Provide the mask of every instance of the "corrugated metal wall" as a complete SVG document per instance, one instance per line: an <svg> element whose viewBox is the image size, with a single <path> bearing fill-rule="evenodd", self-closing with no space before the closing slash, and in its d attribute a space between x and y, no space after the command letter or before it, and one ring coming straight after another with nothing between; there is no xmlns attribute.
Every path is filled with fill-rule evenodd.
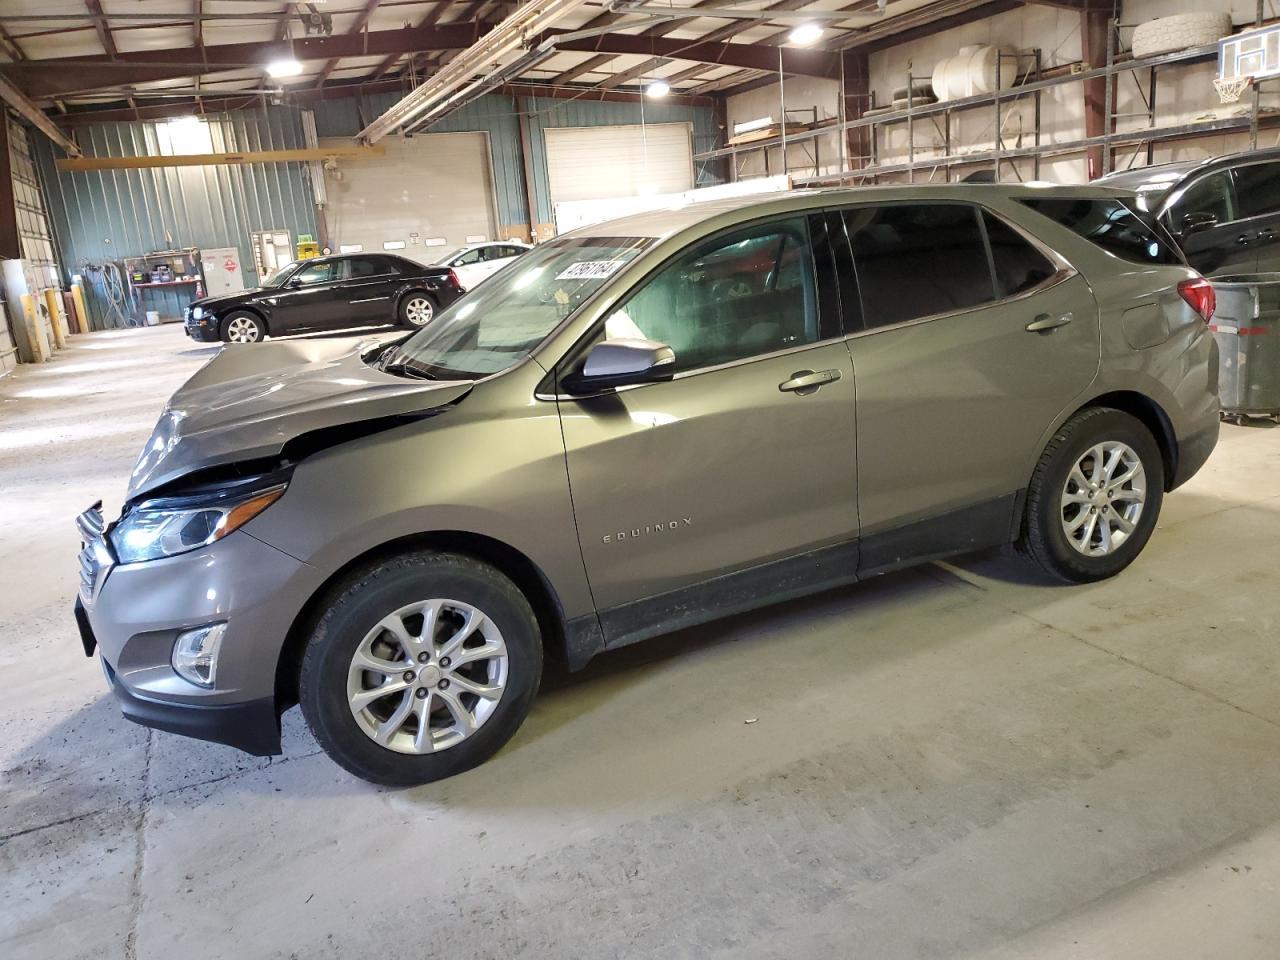
<svg viewBox="0 0 1280 960"><path fill-rule="evenodd" d="M38 152L64 268L69 273L82 273L86 264L96 265L158 250L186 247L238 247L248 286L256 283L249 246L249 233L259 229L286 229L294 236L317 233L307 165L299 163L238 166L170 167L134 170L58 171L50 142L38 137ZM212 152L304 148L300 111L287 107L269 107L260 110L240 111L207 120ZM86 124L76 132L86 156L138 156L171 153L164 123ZM96 270L86 278L95 328L119 325L106 308ZM190 293L150 290L146 307L173 316L190 298Z"/></svg>
<svg viewBox="0 0 1280 960"><path fill-rule="evenodd" d="M502 224L527 224L529 220L520 147L519 119L513 97L492 94L483 96L428 128L426 132L488 131L492 154L493 174L499 218ZM543 129L553 127L595 126L640 123L642 119L640 103L608 102L531 98L527 106L531 114L530 139L537 200L536 222L544 223L552 220ZM321 102L314 107L319 137L352 136L401 98L401 93L388 94ZM695 153L712 149L717 145L713 111L708 107L690 107L647 101L643 105L643 120L647 123L687 122L692 125ZM702 186L719 182L708 169L697 169L696 184Z"/></svg>
<svg viewBox="0 0 1280 960"><path fill-rule="evenodd" d="M174 167L133 170L68 172L56 170L51 143L38 137L38 153L63 264L68 273L84 273L84 267L159 250L186 247L239 247L247 284L256 282L248 242L253 229L286 229L294 235L318 233L307 165L298 163L228 167ZM499 225L530 223L515 100L509 96L487 94L432 126L428 132L486 131L489 135ZM529 100L531 150L538 210L534 222L551 221L543 129L554 127L640 123L641 104L536 98ZM257 110L236 112L208 119L211 152L303 148L305 144L299 108L270 106ZM143 156L171 152L164 122L86 124L77 131L80 143L87 156ZM320 102L313 107L318 137L352 136L401 97L398 93ZM643 104L643 120L649 123L690 122L696 152L714 148L716 135L712 110L650 102ZM94 327L117 325L107 309L99 271L89 271L86 281ZM171 315L179 312L189 295L152 291L153 302L139 307ZM708 170L698 169L696 182L701 185L717 182Z"/></svg>

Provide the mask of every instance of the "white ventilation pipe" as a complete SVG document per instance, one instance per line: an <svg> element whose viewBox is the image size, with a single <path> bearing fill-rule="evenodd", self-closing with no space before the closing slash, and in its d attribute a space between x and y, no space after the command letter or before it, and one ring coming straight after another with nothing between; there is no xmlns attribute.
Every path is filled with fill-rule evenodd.
<svg viewBox="0 0 1280 960"><path fill-rule="evenodd" d="M409 125L423 123L461 97L477 76L501 72L499 65L512 55L527 51L530 37L535 37L569 14L585 4L587 0L530 0L433 75L358 133L357 139L366 143L375 143L385 136Z"/></svg>

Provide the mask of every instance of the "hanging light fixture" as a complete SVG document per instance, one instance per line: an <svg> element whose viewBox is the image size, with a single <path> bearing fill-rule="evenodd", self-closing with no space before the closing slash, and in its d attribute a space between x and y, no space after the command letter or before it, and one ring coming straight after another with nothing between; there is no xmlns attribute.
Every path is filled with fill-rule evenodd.
<svg viewBox="0 0 1280 960"><path fill-rule="evenodd" d="M298 76L302 71L302 64L292 56L269 62L265 68L269 76L273 78L280 78Z"/></svg>
<svg viewBox="0 0 1280 960"><path fill-rule="evenodd" d="M789 43L800 46L808 46L818 41L824 34L823 28L815 23L801 23L791 30L788 36Z"/></svg>
<svg viewBox="0 0 1280 960"><path fill-rule="evenodd" d="M652 98L661 98L667 96L671 90L670 85L664 80L659 79L653 81L646 89L646 95Z"/></svg>

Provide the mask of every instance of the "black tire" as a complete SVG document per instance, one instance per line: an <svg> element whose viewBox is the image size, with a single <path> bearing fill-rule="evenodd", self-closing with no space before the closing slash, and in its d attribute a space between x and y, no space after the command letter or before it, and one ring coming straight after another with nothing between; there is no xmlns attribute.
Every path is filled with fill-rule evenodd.
<svg viewBox="0 0 1280 960"><path fill-rule="evenodd" d="M1159 447L1147 427L1131 415L1112 408L1098 407L1085 409L1066 422L1049 441L1038 462L1028 488L1024 518L1017 548L1057 579L1072 583L1092 582L1114 576L1130 564L1144 548L1156 526L1163 498L1165 467ZM1064 527L1063 497L1071 470L1094 445L1110 441L1125 443L1137 456L1145 474L1145 499L1133 530L1123 542L1106 555L1090 556L1073 546Z"/></svg>
<svg viewBox="0 0 1280 960"><path fill-rule="evenodd" d="M486 564L460 554L417 552L374 563L346 579L333 591L304 651L299 675L299 699L302 712L319 744L332 759L357 777L382 785L406 786L432 782L467 770L487 760L512 737L528 713L540 683L543 657L539 628L529 601L509 579ZM435 753L402 754L377 743L358 725L347 700L347 678L354 653L370 629L391 612L418 601L440 598L476 606L494 623L505 641L508 661L506 685L491 714L468 737Z"/></svg>
<svg viewBox="0 0 1280 960"><path fill-rule="evenodd" d="M262 318L249 311L235 311L223 318L219 325L219 337L224 342L233 342L232 337L236 336L235 342L259 342L265 339L267 334L266 325ZM241 339L237 332L242 330L251 330L256 331L249 340Z"/></svg>
<svg viewBox="0 0 1280 960"><path fill-rule="evenodd" d="M422 291L410 291L400 299L397 309L397 318L400 325L409 329L420 329L430 323L439 309L437 302L432 296ZM425 320L421 312L424 308L426 311Z"/></svg>

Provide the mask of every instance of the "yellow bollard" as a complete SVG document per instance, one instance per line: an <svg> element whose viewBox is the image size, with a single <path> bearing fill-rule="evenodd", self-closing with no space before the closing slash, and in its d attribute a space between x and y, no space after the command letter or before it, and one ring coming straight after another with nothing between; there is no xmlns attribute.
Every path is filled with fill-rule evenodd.
<svg viewBox="0 0 1280 960"><path fill-rule="evenodd" d="M80 333L89 333L91 328L83 294L83 289L80 283L73 283L71 287L71 292L74 299L79 330Z"/></svg>
<svg viewBox="0 0 1280 960"><path fill-rule="evenodd" d="M34 362L42 362L49 359L49 347L36 311L34 298L28 293L23 293L20 298L27 324L27 328L30 333L31 349Z"/></svg>
<svg viewBox="0 0 1280 960"><path fill-rule="evenodd" d="M44 291L45 302L50 316L50 323L54 336L55 343L57 348L65 348L67 341L67 331L63 321L59 292L51 288Z"/></svg>

